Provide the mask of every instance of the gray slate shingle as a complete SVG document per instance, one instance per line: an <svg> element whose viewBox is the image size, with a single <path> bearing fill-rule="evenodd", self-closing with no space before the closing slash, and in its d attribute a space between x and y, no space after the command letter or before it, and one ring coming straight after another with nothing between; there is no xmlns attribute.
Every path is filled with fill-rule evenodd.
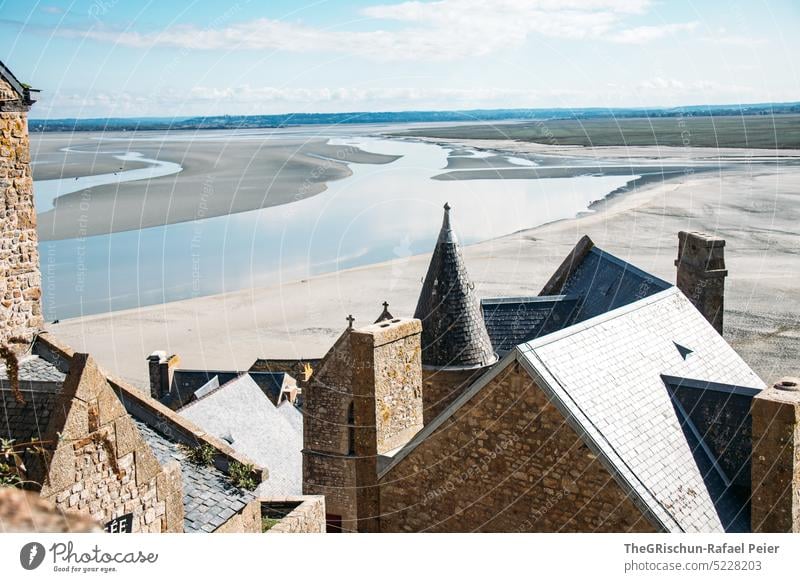
<svg viewBox="0 0 800 582"><path fill-rule="evenodd" d="M517 345L536 338L569 325L577 304L577 298L560 295L556 296L482 299L481 304L485 324L495 352L502 357Z"/></svg>
<svg viewBox="0 0 800 582"><path fill-rule="evenodd" d="M422 321L422 361L424 365L439 367L476 367L489 365L496 360L477 297L467 272L458 242L450 223L449 206L446 205L443 223L420 294L414 317Z"/></svg>
<svg viewBox="0 0 800 582"><path fill-rule="evenodd" d="M163 465L172 460L176 460L180 463L183 488L184 516L184 528L186 532L213 532L227 521L228 517L242 510L255 496L252 492L239 489L230 484L229 478L216 468L199 466L189 461L178 445L142 422L134 418L135 423L143 437L151 448L159 462Z"/></svg>
<svg viewBox="0 0 800 582"><path fill-rule="evenodd" d="M685 432L689 425L676 409L671 393L662 376L693 379L755 390L764 389L764 384L677 288L672 287L635 303L519 346L521 360L565 414L593 442L612 470L649 509L668 531L698 531L709 532L741 529L745 527L725 486L721 485L718 473L710 468L710 460L698 455L698 440ZM674 346L675 342L694 350L685 360Z"/></svg>

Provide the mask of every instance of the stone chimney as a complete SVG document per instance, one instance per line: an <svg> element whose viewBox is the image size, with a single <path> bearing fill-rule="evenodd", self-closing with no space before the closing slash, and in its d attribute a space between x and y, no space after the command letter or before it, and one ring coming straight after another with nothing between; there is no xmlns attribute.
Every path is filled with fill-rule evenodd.
<svg viewBox="0 0 800 582"><path fill-rule="evenodd" d="M31 97L31 90L19 82L16 77L0 62L0 345L8 343L12 339L30 340L43 326L41 306L41 276L39 268L38 241L36 226L36 213L34 205L27 120L27 112L34 101Z"/></svg>
<svg viewBox="0 0 800 582"><path fill-rule="evenodd" d="M680 231L678 257L675 262L677 269L677 286L722 336L723 330L724 298L724 281L728 273L725 267L724 252L725 242L722 238L703 233Z"/></svg>
<svg viewBox="0 0 800 582"><path fill-rule="evenodd" d="M752 422L752 466L751 531L756 532L800 532L800 378L784 378L754 397L751 408Z"/></svg>
<svg viewBox="0 0 800 582"><path fill-rule="evenodd" d="M167 357L166 352L162 351L155 351L147 357L149 373L150 394L155 399L161 401L169 394L173 375L173 371L179 362L179 358L175 355Z"/></svg>

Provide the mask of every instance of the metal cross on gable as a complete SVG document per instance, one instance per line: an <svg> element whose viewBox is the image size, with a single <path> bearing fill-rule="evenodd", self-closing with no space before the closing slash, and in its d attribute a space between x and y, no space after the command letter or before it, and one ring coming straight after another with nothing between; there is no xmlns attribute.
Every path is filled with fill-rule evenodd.
<svg viewBox="0 0 800 582"><path fill-rule="evenodd" d="M351 313L346 319L348 322L348 328L352 328L355 320Z"/></svg>

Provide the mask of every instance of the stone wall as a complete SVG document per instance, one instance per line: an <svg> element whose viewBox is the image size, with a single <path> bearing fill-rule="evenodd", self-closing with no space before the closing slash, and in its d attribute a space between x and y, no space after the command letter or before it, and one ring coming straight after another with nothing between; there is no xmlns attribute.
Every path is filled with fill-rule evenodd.
<svg viewBox="0 0 800 582"><path fill-rule="evenodd" d="M326 533L326 511L325 498L321 496L303 496L284 499L261 499L262 515L270 516L265 514L265 508L273 507L277 504L284 504L291 503L295 507L281 517L279 522L267 531L267 533Z"/></svg>
<svg viewBox="0 0 800 582"><path fill-rule="evenodd" d="M259 500L254 500L249 503L237 514L228 519L224 524L214 531L214 533L261 533L261 506Z"/></svg>
<svg viewBox="0 0 800 582"><path fill-rule="evenodd" d="M633 502L525 371L516 362L503 369L445 422L432 428L433 432L380 476L381 532L413 532L426 531L449 532L529 532L654 531L654 527Z"/></svg>
<svg viewBox="0 0 800 582"><path fill-rule="evenodd" d="M354 392L366 405L364 422L358 422L360 426L372 425L376 429L369 436L375 454L383 454L404 444L422 428L423 412L422 406L421 323L414 319L393 319L353 331L351 339L355 363L356 374Z"/></svg>
<svg viewBox="0 0 800 582"><path fill-rule="evenodd" d="M424 425L428 424L443 411L462 393L482 375L491 368L485 367L474 369L447 369L426 367L422 369L423 381Z"/></svg>
<svg viewBox="0 0 800 582"><path fill-rule="evenodd" d="M53 501L60 510L83 512L102 524L128 513L132 513L132 532L183 532L183 511L180 469L177 462L162 468L95 363L86 354L76 354L71 360L70 369L42 440L48 452L47 457L34 462L34 473L42 485L41 494L43 499Z"/></svg>
<svg viewBox="0 0 800 582"><path fill-rule="evenodd" d="M0 114L0 218L0 281L0 344L6 343L10 338L18 337L28 340L43 326L40 297L41 293L41 282L37 244L36 219L33 197L26 106L21 105L18 111L9 111L7 105ZM0 93L10 90L10 86L0 78Z"/></svg>
<svg viewBox="0 0 800 582"><path fill-rule="evenodd" d="M357 527L356 498L356 476L355 457L350 454L350 439L351 435L348 410L353 403L353 389L352 385L353 359L350 344L351 329L347 329L340 337L322 361L304 390L304 405L303 493L309 495L324 495L328 513L341 518L343 531L354 531Z"/></svg>

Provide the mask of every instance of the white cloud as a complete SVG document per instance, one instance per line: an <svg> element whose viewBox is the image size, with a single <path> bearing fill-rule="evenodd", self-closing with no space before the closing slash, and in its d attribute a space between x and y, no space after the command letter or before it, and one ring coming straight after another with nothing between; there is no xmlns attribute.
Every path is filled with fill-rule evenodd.
<svg viewBox="0 0 800 582"><path fill-rule="evenodd" d="M630 44L640 44L656 40L683 32L690 32L697 28L698 22L670 24L657 26L642 26L623 30L611 36L609 40L616 42Z"/></svg>
<svg viewBox="0 0 800 582"><path fill-rule="evenodd" d="M85 94L75 91L61 91L51 95L44 95L37 105L36 118L103 116L163 116L168 110L170 115L262 114L296 112L376 111L419 109L457 109L550 106L554 103L569 103L582 94L566 90L533 90L482 88L352 87L329 87L307 88L240 85L235 87L214 87L196 86L186 91L171 89L148 94L127 92L100 92Z"/></svg>
<svg viewBox="0 0 800 582"><path fill-rule="evenodd" d="M492 2L477 0L439 0L434 2L408 2L372 6L362 10L362 15L375 20L373 30L359 31L319 28L298 23L262 18L247 22L204 28L188 25L174 26L154 32L121 31L101 26L88 29L60 28L54 32L59 36L83 38L138 48L167 47L202 50L277 50L291 52L322 52L354 55L375 60L451 60L463 57L480 56L522 45L531 35L567 39L596 39L620 42L645 42L693 29L697 23L682 23L622 29L627 16L644 14L651 4L650 0L499 0Z"/></svg>

